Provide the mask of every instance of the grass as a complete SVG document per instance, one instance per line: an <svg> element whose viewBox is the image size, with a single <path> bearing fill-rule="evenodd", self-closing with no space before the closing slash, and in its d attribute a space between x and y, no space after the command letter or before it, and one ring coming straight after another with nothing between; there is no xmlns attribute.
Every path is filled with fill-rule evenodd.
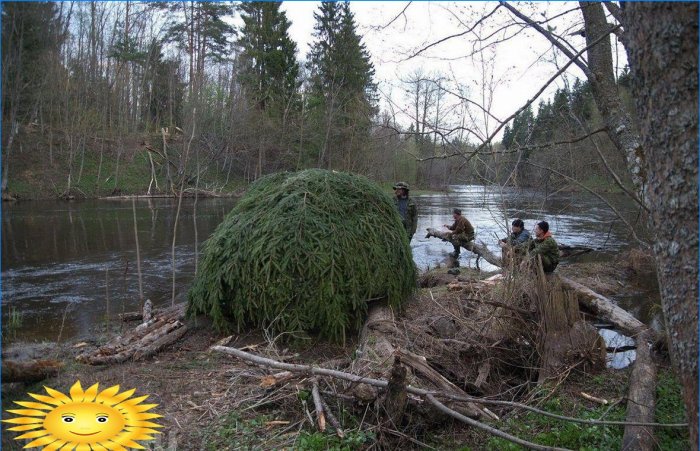
<svg viewBox="0 0 700 451"><path fill-rule="evenodd" d="M115 188L115 175L117 179L116 187L124 194L141 194L147 192L151 177L150 163L146 153L140 146L135 144L133 148L127 148L117 160L116 151L104 151L100 168L100 147L86 147L84 157L78 152L73 158L71 180L72 194L78 198L85 197L91 198L110 195ZM35 139L21 152L12 153L10 163L10 173L8 179L8 191L21 199L37 199L56 198L67 189L70 167L67 154L55 151L52 165L45 156L47 144ZM226 174L211 168L200 181L200 188L207 189L223 187L223 192L233 192L245 184L233 176L225 186ZM160 169L156 166L158 183L162 193L165 186L165 178ZM194 168L194 160L190 158L190 165Z"/></svg>
<svg viewBox="0 0 700 451"><path fill-rule="evenodd" d="M611 425L589 425L556 420L530 412L511 416L500 429L526 440L547 446L555 446L584 451L619 449L624 431L623 426ZM584 419L602 419L616 421L625 421L626 408L624 401L614 406L584 405L576 395L579 390L596 393L607 392L606 396L614 393L620 398L625 398L627 387L615 377L609 378L610 372L590 377L582 387L576 387L567 392L550 398L541 408L552 413ZM660 370L658 379L657 395L656 421L663 423L681 423L686 421L680 385L674 375L668 370ZM689 449L688 434L687 429L669 428L657 428L654 433L660 450L674 450ZM525 448L500 438L492 437L486 443L485 449L494 451L509 450L521 450Z"/></svg>

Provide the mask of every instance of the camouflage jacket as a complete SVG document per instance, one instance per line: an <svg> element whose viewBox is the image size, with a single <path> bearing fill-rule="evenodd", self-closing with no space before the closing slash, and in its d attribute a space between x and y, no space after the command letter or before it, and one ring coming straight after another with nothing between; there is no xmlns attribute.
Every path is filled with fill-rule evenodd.
<svg viewBox="0 0 700 451"><path fill-rule="evenodd" d="M401 209L399 205L399 198L395 197L394 198L395 205L402 219L402 222L407 233L410 239L415 233L417 228L417 207L415 203L411 197L407 197L407 202L405 215L401 213Z"/></svg>
<svg viewBox="0 0 700 451"><path fill-rule="evenodd" d="M559 253L558 246L552 235L548 232L543 239L535 239L530 242L529 249L529 253L534 259L537 255L541 256L544 272L551 272L555 269L559 262Z"/></svg>
<svg viewBox="0 0 700 451"><path fill-rule="evenodd" d="M470 222L463 216L458 216L453 225L448 227L452 232L452 237L470 241L474 239L474 229Z"/></svg>

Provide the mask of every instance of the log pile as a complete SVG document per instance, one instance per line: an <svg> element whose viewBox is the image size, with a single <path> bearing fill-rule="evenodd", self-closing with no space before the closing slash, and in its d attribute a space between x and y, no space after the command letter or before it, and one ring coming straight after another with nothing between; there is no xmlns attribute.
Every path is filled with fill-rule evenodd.
<svg viewBox="0 0 700 451"><path fill-rule="evenodd" d="M177 341L187 332L188 328L184 322L185 304L178 304L155 315L149 320L141 324L134 329L123 335L117 337L105 345L95 350L85 352L75 357L79 362L96 365L120 363L131 359L139 360L153 355L165 347Z"/></svg>

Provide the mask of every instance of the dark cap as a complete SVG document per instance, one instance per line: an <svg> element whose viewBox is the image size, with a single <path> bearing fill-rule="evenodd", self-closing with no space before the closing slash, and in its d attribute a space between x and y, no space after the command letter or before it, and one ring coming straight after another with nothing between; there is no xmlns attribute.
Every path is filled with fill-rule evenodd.
<svg viewBox="0 0 700 451"><path fill-rule="evenodd" d="M393 186L393 188L394 190L399 189L404 189L407 191L409 191L409 186L406 182L402 182L396 182Z"/></svg>
<svg viewBox="0 0 700 451"><path fill-rule="evenodd" d="M455 208L454 210L453 208L453 213L459 215L461 215L462 214L461 209Z"/></svg>

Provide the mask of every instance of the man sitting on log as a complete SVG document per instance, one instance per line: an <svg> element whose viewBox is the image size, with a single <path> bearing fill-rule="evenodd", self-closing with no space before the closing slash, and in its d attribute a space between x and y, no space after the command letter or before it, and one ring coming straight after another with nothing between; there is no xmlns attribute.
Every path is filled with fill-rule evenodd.
<svg viewBox="0 0 700 451"><path fill-rule="evenodd" d="M559 253L558 246L549 229L549 224L545 221L540 221L535 227L534 231L536 238L530 242L528 249L528 254L534 262L538 255L540 256L544 272L549 273L553 272L559 263ZM522 268L527 262L527 260L520 264Z"/></svg>
<svg viewBox="0 0 700 451"><path fill-rule="evenodd" d="M446 224L443 226L452 231L449 235L448 239L454 247L454 252L450 253L450 256L454 257L455 259L459 257L461 247L474 240L474 229L470 222L466 218L462 216L460 209L455 208L453 211L453 216L454 222L451 226Z"/></svg>
<svg viewBox="0 0 700 451"><path fill-rule="evenodd" d="M520 258L517 259L518 261L513 261L514 258L523 256L527 251L531 239L529 232L525 230L524 223L521 219L515 219L512 223L512 233L507 237L499 240L499 244L502 250L503 267L509 267L512 263L514 267L519 262Z"/></svg>

